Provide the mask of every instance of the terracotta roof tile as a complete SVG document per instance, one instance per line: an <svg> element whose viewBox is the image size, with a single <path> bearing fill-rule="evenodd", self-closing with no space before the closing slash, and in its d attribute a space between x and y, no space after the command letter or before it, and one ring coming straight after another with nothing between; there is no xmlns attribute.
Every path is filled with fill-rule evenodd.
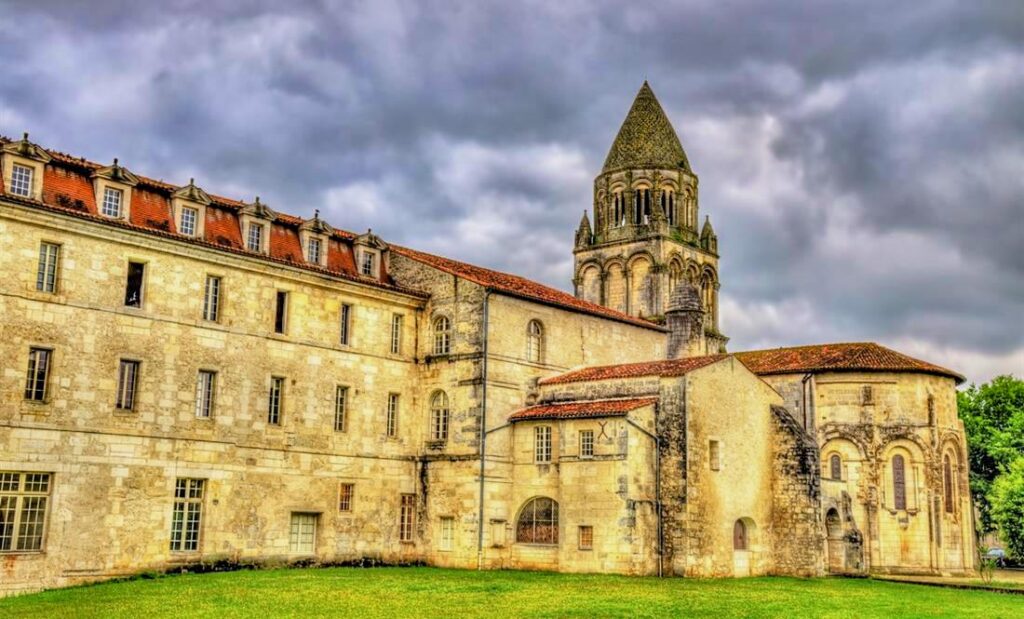
<svg viewBox="0 0 1024 619"><path fill-rule="evenodd" d="M753 372L762 375L817 372L868 371L899 372L915 372L932 374L954 378L958 383L964 380L963 376L950 370L900 353L875 343L840 343L804 346L733 353L737 358Z"/></svg>
<svg viewBox="0 0 1024 619"><path fill-rule="evenodd" d="M680 376L727 358L730 354L718 354L705 356L614 365L586 367L559 375L540 380L538 384L545 385L631 378L650 376L660 376L667 377Z"/></svg>
<svg viewBox="0 0 1024 619"><path fill-rule="evenodd" d="M507 295L597 316L656 330L664 331L664 328L649 321L579 299L567 293L518 276L493 270L403 247L392 245L392 250L413 260L495 290Z"/></svg>
<svg viewBox="0 0 1024 619"><path fill-rule="evenodd" d="M177 232L171 217L169 201L164 197L150 190L134 187L132 193L130 218L133 224L143 227L151 227L170 232Z"/></svg>
<svg viewBox="0 0 1024 619"><path fill-rule="evenodd" d="M613 416L622 416L633 410L654 404L659 400L655 397L629 399L586 401L577 401L554 404L539 405L525 408L515 412L509 417L509 421L539 420L546 419L574 419Z"/></svg>

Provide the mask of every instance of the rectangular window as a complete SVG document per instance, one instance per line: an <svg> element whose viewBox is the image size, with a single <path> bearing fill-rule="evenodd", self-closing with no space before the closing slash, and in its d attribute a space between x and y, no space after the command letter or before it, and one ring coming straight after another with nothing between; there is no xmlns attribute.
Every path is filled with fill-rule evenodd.
<svg viewBox="0 0 1024 619"><path fill-rule="evenodd" d="M454 549L455 522L453 517L440 517L440 550L445 551L450 551Z"/></svg>
<svg viewBox="0 0 1024 619"><path fill-rule="evenodd" d="M285 378L281 377L272 377L269 396L268 411L268 423L272 425L280 425Z"/></svg>
<svg viewBox="0 0 1024 619"><path fill-rule="evenodd" d="M322 242L320 239L311 237L308 241L308 261L317 264L321 263L322 251Z"/></svg>
<svg viewBox="0 0 1024 619"><path fill-rule="evenodd" d="M103 215L114 218L120 218L122 215L123 190L105 186L101 210Z"/></svg>
<svg viewBox="0 0 1024 619"><path fill-rule="evenodd" d="M391 327L391 339L390 352L393 354L401 354L401 348L403 317L401 314L395 314L392 316Z"/></svg>
<svg viewBox="0 0 1024 619"><path fill-rule="evenodd" d="M399 407L399 394L395 393L389 393L388 398L386 421L386 433L388 437L397 437L397 426Z"/></svg>
<svg viewBox="0 0 1024 619"><path fill-rule="evenodd" d="M196 235L198 218L198 210L190 207L183 207L181 213L181 225L180 232L185 235L191 237Z"/></svg>
<svg viewBox="0 0 1024 619"><path fill-rule="evenodd" d="M31 197L32 183L34 169L30 167L14 164L11 176L10 191L12 194L24 197Z"/></svg>
<svg viewBox="0 0 1024 619"><path fill-rule="evenodd" d="M593 430L584 430L580 432L580 458L592 458L594 454L594 435Z"/></svg>
<svg viewBox="0 0 1024 619"><path fill-rule="evenodd" d="M291 522L289 538L289 545L291 553L304 554L315 554L316 533L318 514L312 513L299 513L293 512L291 515Z"/></svg>
<svg viewBox="0 0 1024 619"><path fill-rule="evenodd" d="M720 470L721 463L720 444L719 440L709 440L709 466L712 471L716 471Z"/></svg>
<svg viewBox="0 0 1024 619"><path fill-rule="evenodd" d="M32 347L29 352L28 365L25 393L25 399L33 401L42 402L46 401L48 386L48 379L51 363L52 353L50 349Z"/></svg>
<svg viewBox="0 0 1024 619"><path fill-rule="evenodd" d="M198 374L196 398L196 417L204 419L212 418L216 381L216 372L205 370L200 370Z"/></svg>
<svg viewBox="0 0 1024 619"><path fill-rule="evenodd" d="M30 552L43 550L44 534L48 511L51 480L51 473L20 472L0 471L0 553Z"/></svg>
<svg viewBox="0 0 1024 619"><path fill-rule="evenodd" d="M866 385L861 387L861 399L863 405L871 405L874 403L873 398L873 389L871 385Z"/></svg>
<svg viewBox="0 0 1024 619"><path fill-rule="evenodd" d="M250 251L259 252L263 252L263 226L260 224L250 223L248 228L247 241L247 247Z"/></svg>
<svg viewBox="0 0 1024 619"><path fill-rule="evenodd" d="M138 376L141 362L122 359L119 364L118 385L117 389L116 406L117 409L129 411L134 410L136 396Z"/></svg>
<svg viewBox="0 0 1024 619"><path fill-rule="evenodd" d="M275 320L274 327L275 333L284 334L286 330L287 324L288 292L283 291L277 291L276 295L275 314Z"/></svg>
<svg viewBox="0 0 1024 619"><path fill-rule="evenodd" d="M125 306L138 308L142 307L143 299L143 292L145 268L145 263L129 262L128 267L126 281Z"/></svg>
<svg viewBox="0 0 1024 619"><path fill-rule="evenodd" d="M342 304L340 311L340 344L345 345L349 345L350 341L351 317L352 311L352 306L347 304Z"/></svg>
<svg viewBox="0 0 1024 619"><path fill-rule="evenodd" d="M415 509L415 495L411 494L401 494L401 501L399 527L400 539L401 542L413 542L413 536Z"/></svg>
<svg viewBox="0 0 1024 619"><path fill-rule="evenodd" d="M207 275L204 293L203 319L207 321L216 322L219 320L220 299L221 289L221 278L216 276Z"/></svg>
<svg viewBox="0 0 1024 619"><path fill-rule="evenodd" d="M205 480L201 479L178 478L176 481L173 508L170 546L170 550L174 552L196 552L199 548L203 499Z"/></svg>
<svg viewBox="0 0 1024 619"><path fill-rule="evenodd" d="M373 276L375 271L375 256L372 252L364 251L361 256L360 271L362 275Z"/></svg>
<svg viewBox="0 0 1024 619"><path fill-rule="evenodd" d="M550 426L540 426L535 428L535 462L540 463L547 463L551 462L552 456L552 430Z"/></svg>
<svg viewBox="0 0 1024 619"><path fill-rule="evenodd" d="M339 486L339 512L350 512L352 509L352 505L354 494L354 484L350 483L341 483Z"/></svg>
<svg viewBox="0 0 1024 619"><path fill-rule="evenodd" d="M584 525L579 527L578 546L579 550L591 550L593 547L593 527L588 525Z"/></svg>
<svg viewBox="0 0 1024 619"><path fill-rule="evenodd" d="M42 292L55 293L57 289L57 274L59 261L60 245L52 243L44 242L40 246L39 261L37 273L36 289Z"/></svg>
<svg viewBox="0 0 1024 619"><path fill-rule="evenodd" d="M336 386L334 425L335 432L347 432L347 411L348 387L344 386Z"/></svg>

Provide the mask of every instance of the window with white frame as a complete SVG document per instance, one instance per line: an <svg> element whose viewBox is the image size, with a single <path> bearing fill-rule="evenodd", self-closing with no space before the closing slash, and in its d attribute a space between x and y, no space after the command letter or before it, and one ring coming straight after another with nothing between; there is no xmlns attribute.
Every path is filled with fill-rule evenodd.
<svg viewBox="0 0 1024 619"><path fill-rule="evenodd" d="M322 243L321 239L314 237L309 237L307 244L307 258L309 262L320 265L322 256Z"/></svg>
<svg viewBox="0 0 1024 619"><path fill-rule="evenodd" d="M267 420L270 425L280 425L285 381L284 377L272 377L269 395Z"/></svg>
<svg viewBox="0 0 1024 619"><path fill-rule="evenodd" d="M390 352L393 354L400 354L401 352L402 337L403 315L399 314L393 314L391 324L391 339Z"/></svg>
<svg viewBox="0 0 1024 619"><path fill-rule="evenodd" d="M342 304L340 310L340 336L339 340L340 344L348 346L350 343L352 306L348 304Z"/></svg>
<svg viewBox="0 0 1024 619"><path fill-rule="evenodd" d="M580 458L592 458L594 454L594 434L593 430L582 430L580 433Z"/></svg>
<svg viewBox="0 0 1024 619"><path fill-rule="evenodd" d="M202 419L208 419L212 417L214 402L216 382L216 372L208 370L200 370L198 374L196 394L196 417Z"/></svg>
<svg viewBox="0 0 1024 619"><path fill-rule="evenodd" d="M388 398L386 414L386 435L389 437L396 437L398 428L397 424L399 409L400 395L396 393L389 393Z"/></svg>
<svg viewBox="0 0 1024 619"><path fill-rule="evenodd" d="M101 211L103 215L113 218L121 218L124 193L122 189L106 186L104 190Z"/></svg>
<svg viewBox="0 0 1024 619"><path fill-rule="evenodd" d="M254 223L250 223L248 227L246 246L248 250L255 252L263 252L264 242L264 228L262 224Z"/></svg>
<svg viewBox="0 0 1024 619"><path fill-rule="evenodd" d="M448 397L444 391L436 391L431 399L431 438L435 441L447 441L449 430L449 419L450 413L449 408Z"/></svg>
<svg viewBox="0 0 1024 619"><path fill-rule="evenodd" d="M347 417L348 399L349 387L340 385L336 387L334 413L334 428L335 432L347 432Z"/></svg>
<svg viewBox="0 0 1024 619"><path fill-rule="evenodd" d="M31 197L33 180L34 169L30 167L17 164L13 164L11 174L10 193L24 197Z"/></svg>
<svg viewBox="0 0 1024 619"><path fill-rule="evenodd" d="M415 495L411 494L402 494L401 498L399 522L399 538L401 542L412 542L413 538L415 514Z"/></svg>
<svg viewBox="0 0 1024 619"><path fill-rule="evenodd" d="M172 517L170 548L171 552L194 552L199 550L203 499L205 483L205 479L179 478L176 481Z"/></svg>
<svg viewBox="0 0 1024 619"><path fill-rule="evenodd" d="M52 478L50 473L7 471L0 471L0 553L36 552L43 550Z"/></svg>
<svg viewBox="0 0 1024 619"><path fill-rule="evenodd" d="M116 408L120 410L131 411L135 408L137 385L140 367L140 362L133 360L128 360L122 359L119 364L118 381L116 399Z"/></svg>
<svg viewBox="0 0 1024 619"><path fill-rule="evenodd" d="M373 252L364 250L361 255L360 266L360 274L367 276L375 276L376 272L376 256Z"/></svg>
<svg viewBox="0 0 1024 619"><path fill-rule="evenodd" d="M197 232L198 216L198 211L196 208L188 207L183 207L181 211L181 219L180 232L185 235L191 237L196 236Z"/></svg>
<svg viewBox="0 0 1024 619"><path fill-rule="evenodd" d="M543 326L538 320L531 320L528 325L527 360L534 363L538 363L542 362L543 348Z"/></svg>
<svg viewBox="0 0 1024 619"><path fill-rule="evenodd" d="M46 348L32 347L29 352L28 365L25 393L25 400L40 402L46 401L48 388L48 384L52 355L52 350Z"/></svg>
<svg viewBox="0 0 1024 619"><path fill-rule="evenodd" d="M49 293L55 293L57 289L58 268L60 252L60 245L48 242L42 242L40 245L39 260L37 272L36 289L38 291Z"/></svg>
<svg viewBox="0 0 1024 619"><path fill-rule="evenodd" d="M206 279L204 294L203 315L204 320L216 323L219 319L221 284L222 280L219 276L208 275Z"/></svg>
<svg viewBox="0 0 1024 619"><path fill-rule="evenodd" d="M315 548L318 514L314 513L310 513L292 512L291 517L289 536L289 548L291 553L300 554L315 554Z"/></svg>
<svg viewBox="0 0 1024 619"><path fill-rule="evenodd" d="M448 317L444 316L438 316L434 321L433 329L434 335L434 344L433 349L435 355L445 355L450 354L451 348L451 323Z"/></svg>
<svg viewBox="0 0 1024 619"><path fill-rule="evenodd" d="M450 551L454 549L455 521L453 517L440 517L440 540L439 549L443 551Z"/></svg>
<svg viewBox="0 0 1024 619"><path fill-rule="evenodd" d="M552 428L549 426L539 426L535 428L535 462L540 463L550 463L552 459Z"/></svg>

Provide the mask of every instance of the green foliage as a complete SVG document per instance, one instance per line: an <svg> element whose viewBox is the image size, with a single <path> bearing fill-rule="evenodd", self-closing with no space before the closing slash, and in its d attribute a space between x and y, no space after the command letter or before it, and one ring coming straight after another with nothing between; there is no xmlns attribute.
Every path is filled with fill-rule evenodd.
<svg viewBox="0 0 1024 619"><path fill-rule="evenodd" d="M993 481L989 495L992 520L1001 533L1001 537L1007 545L1007 550L1011 555L1019 558L1024 557L1024 455L1017 458L1010 466L1008 470L1000 475Z"/></svg>
<svg viewBox="0 0 1024 619"><path fill-rule="evenodd" d="M1011 463L1024 454L1024 382L1011 376L1001 376L979 387L973 385L958 394L958 404L959 414L965 425L969 452L971 489L981 516L980 528L984 531L990 531L994 529L989 498L994 480L1001 474L1009 469Z"/></svg>

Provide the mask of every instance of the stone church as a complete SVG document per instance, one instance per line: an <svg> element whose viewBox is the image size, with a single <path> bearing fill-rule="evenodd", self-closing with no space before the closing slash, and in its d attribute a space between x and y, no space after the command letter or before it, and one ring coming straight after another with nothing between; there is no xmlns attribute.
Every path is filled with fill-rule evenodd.
<svg viewBox="0 0 1024 619"><path fill-rule="evenodd" d="M390 243L371 232L355 234L322 219L291 216L280 205L215 196L194 182L175 186L131 171L116 159L106 166L20 139L0 138L0 467L0 594L205 563L415 563L476 569L532 569L694 577L883 572L951 573L974 568L975 544L963 427L956 414L957 373L872 343L831 344L731 353L719 325L719 244L709 219L699 214L698 179L668 118L646 82L634 102L594 183L593 204L575 233L575 295L496 271Z"/></svg>

